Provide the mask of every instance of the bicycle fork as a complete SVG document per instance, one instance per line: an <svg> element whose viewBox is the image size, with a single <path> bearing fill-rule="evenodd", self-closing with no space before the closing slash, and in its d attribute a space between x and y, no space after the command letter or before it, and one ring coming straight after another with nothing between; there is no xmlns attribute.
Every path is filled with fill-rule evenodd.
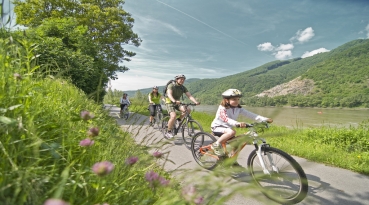
<svg viewBox="0 0 369 205"><path fill-rule="evenodd" d="M258 158L264 174L271 175L271 172L267 169L266 164L270 165L272 169L272 171L279 173L279 170L277 166L276 166L270 153L268 152L263 151L262 148L270 145L266 144L265 140L261 139L262 142L264 142L260 145L258 145L256 139L253 143L255 147L257 149L256 153ZM266 154L269 161L269 163L265 163L263 156L263 154Z"/></svg>

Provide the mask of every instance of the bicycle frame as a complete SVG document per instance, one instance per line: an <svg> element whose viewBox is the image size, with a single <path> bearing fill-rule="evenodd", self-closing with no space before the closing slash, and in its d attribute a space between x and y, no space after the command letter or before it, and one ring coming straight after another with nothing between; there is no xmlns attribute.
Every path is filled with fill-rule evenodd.
<svg viewBox="0 0 369 205"><path fill-rule="evenodd" d="M192 119L191 114L190 116L190 112L188 112L188 106L195 105L197 104L190 104L192 103L186 104L182 104L181 102L182 107L183 105L185 109L185 114L183 118L178 126L179 127L174 126L173 131L174 131L174 135L178 134L179 129L183 126L183 124L187 123L188 121Z"/></svg>
<svg viewBox="0 0 369 205"><path fill-rule="evenodd" d="M253 138L253 144L257 150L257 154L259 161L264 173L269 175L271 174L266 167L265 163L262 157L262 148L270 145L266 143L265 139L259 137L255 129L252 125L247 125L251 127L249 127L249 131L245 133L231 138L225 142L221 143L224 152L227 157L229 154L227 150L226 145L235 141L241 140L247 138ZM218 160L222 160L219 156L208 153L209 152L206 151L211 149L211 144L199 148L200 153L214 158ZM228 158L238 157L237 156L240 152L248 143L245 139L245 142L239 147L235 150L232 150L233 154ZM266 153L267 156L270 162L269 164L272 166L273 171L279 173L279 169L276 166L270 154L271 153Z"/></svg>

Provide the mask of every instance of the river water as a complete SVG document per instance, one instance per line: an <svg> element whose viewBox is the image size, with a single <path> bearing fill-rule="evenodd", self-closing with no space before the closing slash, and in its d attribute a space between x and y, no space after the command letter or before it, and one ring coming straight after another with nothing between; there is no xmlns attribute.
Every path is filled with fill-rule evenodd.
<svg viewBox="0 0 369 205"><path fill-rule="evenodd" d="M275 121L273 124L282 126L293 127L318 127L324 125L330 126L341 127L357 126L361 122L369 119L369 109L350 109L308 108L298 108L276 107L247 107L243 106L245 109L260 115L271 118ZM218 105L200 105L195 107L195 111L203 112L211 114L215 116L216 110L217 112Z"/></svg>

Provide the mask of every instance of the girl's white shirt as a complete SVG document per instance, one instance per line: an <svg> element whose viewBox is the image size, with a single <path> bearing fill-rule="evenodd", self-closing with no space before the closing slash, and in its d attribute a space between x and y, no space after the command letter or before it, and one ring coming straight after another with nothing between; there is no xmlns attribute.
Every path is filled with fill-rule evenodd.
<svg viewBox="0 0 369 205"><path fill-rule="evenodd" d="M130 105L131 104L127 95L126 99L123 99L123 97L120 98L120 104L126 104Z"/></svg>
<svg viewBox="0 0 369 205"><path fill-rule="evenodd" d="M239 123L237 120L240 114L251 119L259 122L262 121L266 121L268 118L258 115L247 110L243 108L231 108L227 109L221 105L218 108L215 118L212 122L211 125L212 129L214 127L220 127L218 126L224 127L231 128L235 126Z"/></svg>

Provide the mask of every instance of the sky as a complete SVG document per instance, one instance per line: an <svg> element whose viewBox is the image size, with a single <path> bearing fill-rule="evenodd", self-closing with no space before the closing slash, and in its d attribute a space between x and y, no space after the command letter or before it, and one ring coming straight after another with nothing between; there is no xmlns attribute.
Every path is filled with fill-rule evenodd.
<svg viewBox="0 0 369 205"><path fill-rule="evenodd" d="M112 80L110 86L113 89L128 91L164 85L177 74L184 74L187 78L218 78L231 75L249 70L275 60L283 60L300 57L305 58L321 52L327 52L352 40L369 38L369 0L363 0L243 0L126 0L123 9L135 19L133 30L142 40L141 46L124 45L125 49L137 53L129 62L125 61L122 65L127 66L130 70L123 73L118 73L118 80Z"/></svg>
<svg viewBox="0 0 369 205"><path fill-rule="evenodd" d="M352 40L369 38L369 0L280 0L276 1L264 0L126 0L123 9L131 14L135 21L133 30L143 41L139 47L124 45L125 49L132 51L136 53L130 62L122 63L131 69L124 73L118 73L118 80L111 81L111 88L126 91L165 85L167 81L179 74L184 74L187 78L218 78L246 71L275 60L283 60L300 57L305 58L321 52L327 52Z"/></svg>

